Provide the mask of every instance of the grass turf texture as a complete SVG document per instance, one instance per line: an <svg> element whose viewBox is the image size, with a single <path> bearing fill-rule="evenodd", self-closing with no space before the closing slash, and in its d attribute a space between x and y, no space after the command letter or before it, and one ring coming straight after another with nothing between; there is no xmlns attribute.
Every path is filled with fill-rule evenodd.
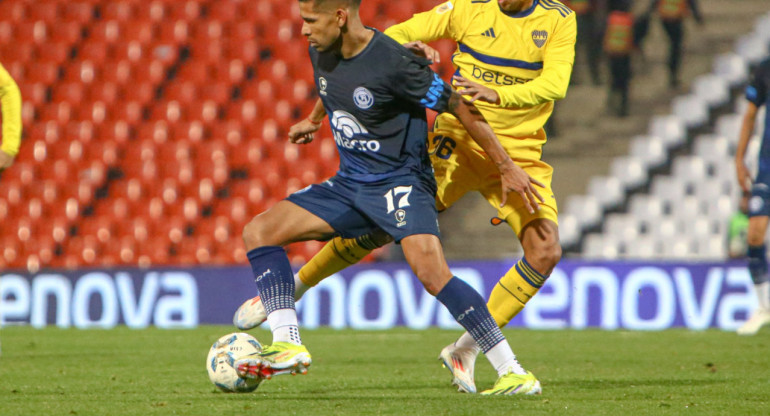
<svg viewBox="0 0 770 416"><path fill-rule="evenodd" d="M204 326L194 330L125 329L99 330L4 328L0 333L2 352L0 359L0 415L225 415L229 414L256 415L500 415L504 414L577 415L770 415L770 330L766 329L753 338L720 331L693 332L678 329L663 332L547 331L508 330L504 331L525 367L536 373L544 388L543 396L487 397L457 393L449 383L449 373L437 362L438 351L461 333L437 330L415 331L404 329L370 332L323 330L303 331L303 339L313 355L313 365L308 376L282 376L263 383L256 392L244 394L221 393L208 381L204 363L209 347L218 337L234 330L230 327ZM496 377L484 356L477 363L477 384L480 389L491 387ZM260 330L250 332L263 342L271 340L268 331Z"/></svg>

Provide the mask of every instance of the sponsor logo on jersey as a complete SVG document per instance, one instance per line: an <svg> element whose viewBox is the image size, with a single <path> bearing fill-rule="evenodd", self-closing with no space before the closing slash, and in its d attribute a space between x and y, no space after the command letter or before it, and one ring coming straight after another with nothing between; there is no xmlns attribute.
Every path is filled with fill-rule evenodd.
<svg viewBox="0 0 770 416"><path fill-rule="evenodd" d="M543 30L535 30L531 33L533 41L538 48L541 48L545 43L548 37L548 35L547 31Z"/></svg>
<svg viewBox="0 0 770 416"><path fill-rule="evenodd" d="M483 31L482 36L494 38L496 38L496 36L493 28L488 28L484 33Z"/></svg>
<svg viewBox="0 0 770 416"><path fill-rule="evenodd" d="M444 85L444 81L437 75L439 74L434 73L432 82L430 87L424 98L419 101L424 107L433 109L438 103L438 99L440 98L443 91Z"/></svg>
<svg viewBox="0 0 770 416"><path fill-rule="evenodd" d="M493 83L497 85L508 85L523 84L531 81L531 79L516 77L495 71L485 70L474 65L471 73L472 77L488 83Z"/></svg>
<svg viewBox="0 0 770 416"><path fill-rule="evenodd" d="M438 14L442 14L448 11L453 9L453 5L451 1L448 1L443 4L437 8L436 13Z"/></svg>
<svg viewBox="0 0 770 416"><path fill-rule="evenodd" d="M327 80L323 77L319 77L318 81L319 85L319 94L322 95L327 95L326 89L327 87Z"/></svg>
<svg viewBox="0 0 770 416"><path fill-rule="evenodd" d="M373 95L367 88L363 87L359 87L354 90L353 96L356 106L362 109L367 109L371 107L374 103L374 99Z"/></svg>
<svg viewBox="0 0 770 416"><path fill-rule="evenodd" d="M398 209L395 213L395 218L397 222L397 227L402 227L406 225L405 216L406 218L406 211L402 209Z"/></svg>
<svg viewBox="0 0 770 416"><path fill-rule="evenodd" d="M355 136L368 133L365 127L351 114L341 110L335 110L332 115L331 125L336 144L342 148L356 150L364 152L378 152L381 146L379 141L375 140L357 139Z"/></svg>

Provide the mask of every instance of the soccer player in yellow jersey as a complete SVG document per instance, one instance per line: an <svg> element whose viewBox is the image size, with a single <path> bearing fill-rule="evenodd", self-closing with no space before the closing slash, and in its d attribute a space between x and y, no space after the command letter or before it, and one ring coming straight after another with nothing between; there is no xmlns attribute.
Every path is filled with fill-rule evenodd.
<svg viewBox="0 0 770 416"><path fill-rule="evenodd" d="M494 165L453 116L445 113L438 116L429 139L432 160L438 185L436 203L439 210L447 209L468 191L479 191L498 211L498 216L506 221L520 240L525 255L500 280L491 293L488 307L497 324L502 328L522 310L527 301L538 292L562 256L558 238L557 206L550 186L553 168L541 160L542 147L547 139L543 127L552 112L555 100L565 97L573 65L576 36L575 12L555 0L450 0L427 12L417 14L407 21L389 28L384 33L403 44L447 38L457 42L457 48L451 59L457 70L452 83L479 108L512 159L544 187L538 190L542 199L533 206L531 198L508 198L506 205L501 205L500 178ZM297 296L330 275L358 261L372 250L388 241L387 236L371 235L348 240L334 238L295 277ZM462 391L475 393L474 364L479 348L466 332L455 342L442 350L440 358L453 374L453 383ZM264 312L258 296L242 304L234 318L234 325L248 330L264 321Z"/></svg>
<svg viewBox="0 0 770 416"><path fill-rule="evenodd" d="M12 165L15 157L18 153L21 140L21 128L22 124L21 115L21 96L19 88L13 79L4 67L0 63L0 103L2 106L2 144L0 147L0 171L4 170Z"/></svg>

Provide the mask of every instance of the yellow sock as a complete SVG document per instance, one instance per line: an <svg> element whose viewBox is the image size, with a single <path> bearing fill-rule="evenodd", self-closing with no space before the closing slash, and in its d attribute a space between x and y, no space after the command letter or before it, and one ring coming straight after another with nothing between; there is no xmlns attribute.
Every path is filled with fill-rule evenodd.
<svg viewBox="0 0 770 416"><path fill-rule="evenodd" d="M372 249L362 247L359 238L355 239L344 239L340 237L335 237L330 241L299 270L298 275L300 280L305 284L310 287L314 286L327 277L346 268L347 267L358 262L371 252Z"/></svg>
<svg viewBox="0 0 770 416"><path fill-rule="evenodd" d="M503 276L495 286L491 293L487 304L489 310L499 327L503 327L509 323L524 307L527 302L539 291L547 278L535 270L523 258Z"/></svg>

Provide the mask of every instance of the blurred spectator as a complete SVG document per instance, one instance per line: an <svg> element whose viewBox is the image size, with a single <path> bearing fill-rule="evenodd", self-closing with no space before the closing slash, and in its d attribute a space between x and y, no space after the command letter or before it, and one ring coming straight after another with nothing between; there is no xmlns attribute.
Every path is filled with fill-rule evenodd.
<svg viewBox="0 0 770 416"><path fill-rule="evenodd" d="M2 106L2 144L0 147L0 171L4 170L12 165L15 157L18 153L21 140L21 96L19 88L16 83L4 67L0 63L0 102Z"/></svg>
<svg viewBox="0 0 770 416"><path fill-rule="evenodd" d="M632 75L631 64L631 57L634 47L633 25L634 20L630 10L631 0L614 0L609 3L609 10L603 44L604 51L608 58L610 73L610 86L607 104L609 113L617 116L624 117L628 115L629 95L630 84Z"/></svg>
<svg viewBox="0 0 770 416"><path fill-rule="evenodd" d="M739 205L739 210L732 215L729 222L728 235L728 254L731 259L741 259L747 257L748 244L747 240L749 220L748 215L748 206L751 193L743 191Z"/></svg>
<svg viewBox="0 0 770 416"><path fill-rule="evenodd" d="M679 77L679 70L682 57L682 46L684 38L684 28L683 23L685 18L692 12L693 16L699 24L703 24L703 20L699 10L697 0L653 0L646 17L648 19L650 14L657 13L661 19L664 29L669 39L670 43L668 60L669 74L669 86L672 88L677 88L680 82Z"/></svg>
<svg viewBox="0 0 770 416"><path fill-rule="evenodd" d="M582 77L576 73L576 68L584 62L587 66L591 80L594 85L600 85L601 81L600 73L601 51L597 46L601 39L601 24L602 18L600 14L602 13L604 0L564 0L564 3L576 13L578 32L577 37L575 62L573 69L572 79L573 84L578 84L582 81Z"/></svg>

